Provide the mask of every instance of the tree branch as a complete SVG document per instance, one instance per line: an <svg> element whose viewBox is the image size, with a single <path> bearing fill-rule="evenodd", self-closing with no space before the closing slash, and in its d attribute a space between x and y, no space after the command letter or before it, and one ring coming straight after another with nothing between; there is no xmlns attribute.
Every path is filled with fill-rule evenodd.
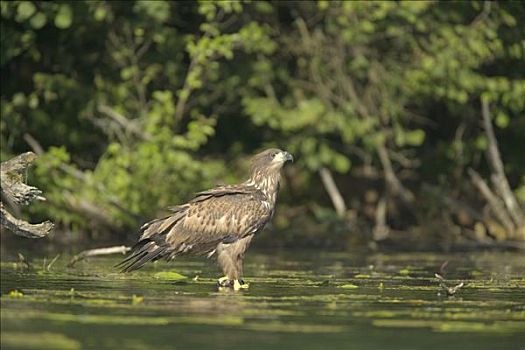
<svg viewBox="0 0 525 350"><path fill-rule="evenodd" d="M397 177L393 169L391 161L388 155L387 149L383 144L379 144L376 149L380 160L382 165L383 170L385 174L385 180L388 186L393 193L400 196L403 201L409 204L414 201L414 196L412 192L404 187L400 181Z"/></svg>
<svg viewBox="0 0 525 350"><path fill-rule="evenodd" d="M153 139L152 135L148 133L137 123L127 118L110 107L106 105L100 104L97 106L97 110L102 113L109 117L125 130L138 136L142 139L149 141Z"/></svg>
<svg viewBox="0 0 525 350"><path fill-rule="evenodd" d="M333 204L337 214L339 217L344 218L347 209L343 198L341 194L336 185L332 175L329 169L322 167L319 171L320 176L324 186Z"/></svg>
<svg viewBox="0 0 525 350"><path fill-rule="evenodd" d="M511 237L516 228L512 220L505 209L504 205L501 201L492 191L480 175L473 169L469 167L468 172L474 185L475 185L486 200L490 207L492 211L499 221L505 228Z"/></svg>
<svg viewBox="0 0 525 350"><path fill-rule="evenodd" d="M72 258L68 264L68 267L72 267L79 261L84 259L88 257L94 256L107 255L119 253L124 254L132 249L126 246L122 245L121 246L117 246L104 248L100 248L83 251Z"/></svg>
<svg viewBox="0 0 525 350"><path fill-rule="evenodd" d="M490 115L489 103L486 99L482 99L482 115L485 132L488 139L488 147L487 152L489 163L492 169L493 173L492 179L493 183L504 202L506 207L516 226L525 226L525 218L523 212L518 203L512 191L508 182L499 150L497 140L494 133Z"/></svg>
<svg viewBox="0 0 525 350"><path fill-rule="evenodd" d="M49 221L47 221L37 224L31 224L23 220L18 219L13 216L4 208L3 203L0 203L0 210L1 226L6 229L17 235L28 238L41 238L46 236L53 230L54 224Z"/></svg>

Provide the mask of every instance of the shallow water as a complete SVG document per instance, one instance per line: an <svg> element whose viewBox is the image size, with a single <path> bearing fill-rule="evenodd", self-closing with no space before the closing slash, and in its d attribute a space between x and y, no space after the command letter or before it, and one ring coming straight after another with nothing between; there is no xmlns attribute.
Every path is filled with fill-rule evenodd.
<svg viewBox="0 0 525 350"><path fill-rule="evenodd" d="M215 280L218 276L215 266L209 261L198 259L182 259L169 263L159 262L133 274L119 274L112 268L122 256L92 258L67 268L68 257L60 257L47 272L42 258L33 258L30 268L13 258L3 257L1 272L1 333L2 349L269 349L525 349L525 259L522 253L472 253L448 255L427 253L377 254L349 253L321 253L315 251L269 254L250 252L246 262L246 279L251 288L238 292L216 290ZM433 275L444 261L449 261L444 274L450 284L467 283L452 297L446 296Z"/></svg>

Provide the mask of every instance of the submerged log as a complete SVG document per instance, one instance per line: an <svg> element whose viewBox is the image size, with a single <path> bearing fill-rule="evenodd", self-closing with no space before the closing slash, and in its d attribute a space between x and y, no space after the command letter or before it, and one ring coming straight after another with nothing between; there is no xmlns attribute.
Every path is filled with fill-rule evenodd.
<svg viewBox="0 0 525 350"><path fill-rule="evenodd" d="M27 171L28 167L35 161L36 155L32 152L26 152L0 164L0 180L2 199L0 206L1 227L6 229L18 235L28 238L39 238L47 236L53 230L54 224L49 221L37 224L31 224L15 217L4 207L3 201L17 205L28 205L34 200L46 200L41 195L42 191L37 188L24 183L24 175Z"/></svg>

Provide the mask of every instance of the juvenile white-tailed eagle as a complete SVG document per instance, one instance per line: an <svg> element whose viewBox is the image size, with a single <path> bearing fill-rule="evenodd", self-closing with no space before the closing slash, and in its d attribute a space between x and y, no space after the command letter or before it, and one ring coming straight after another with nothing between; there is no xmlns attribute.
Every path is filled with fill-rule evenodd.
<svg viewBox="0 0 525 350"><path fill-rule="evenodd" d="M249 287L242 280L244 255L254 235L263 229L273 216L279 185L281 168L288 161L294 161L290 153L277 149L268 149L253 157L250 178L241 184L223 186L199 193L188 203L171 208L173 213L169 216L151 221L143 225L140 230L141 235L139 240L128 257L118 265L127 272L141 268L145 263L163 258L171 260L177 256L183 255L216 257L225 276L218 280L219 286L237 289Z"/></svg>

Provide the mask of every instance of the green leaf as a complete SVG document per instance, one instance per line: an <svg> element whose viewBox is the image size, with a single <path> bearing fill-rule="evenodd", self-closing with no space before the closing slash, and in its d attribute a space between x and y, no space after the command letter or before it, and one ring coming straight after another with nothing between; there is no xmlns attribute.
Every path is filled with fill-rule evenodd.
<svg viewBox="0 0 525 350"><path fill-rule="evenodd" d="M499 128L504 129L508 127L509 123L509 116L502 112L499 112L496 117L495 119L495 123Z"/></svg>
<svg viewBox="0 0 525 350"><path fill-rule="evenodd" d="M177 280L186 279L187 277L176 272L162 271L163 272L158 272L153 275L154 278L168 280Z"/></svg>
<svg viewBox="0 0 525 350"><path fill-rule="evenodd" d="M47 18L45 14L41 12L39 12L30 19L30 25L35 29L41 29L47 22Z"/></svg>
<svg viewBox="0 0 525 350"><path fill-rule="evenodd" d="M418 146L422 144L425 138L425 131L421 129L417 129L415 130L407 131L405 134L405 138L406 144L413 146Z"/></svg>
<svg viewBox="0 0 525 350"><path fill-rule="evenodd" d="M94 17L96 21L103 21L105 18L107 14L107 13L106 9L102 6L98 6L100 7L97 7L94 13Z"/></svg>
<svg viewBox="0 0 525 350"><path fill-rule="evenodd" d="M22 1L18 6L17 10L16 21L21 22L25 21L29 18L36 12L36 8L34 4L30 1Z"/></svg>
<svg viewBox="0 0 525 350"><path fill-rule="evenodd" d="M140 14L144 13L146 14L156 21L160 23L164 22L168 20L170 16L170 3L166 1L156 1L144 0L140 0L135 3L134 7L134 11Z"/></svg>
<svg viewBox="0 0 525 350"><path fill-rule="evenodd" d="M72 23L73 17L71 6L67 4L62 4L64 5L60 5L59 9L55 17L54 23L57 28L62 29L66 29L70 27Z"/></svg>

